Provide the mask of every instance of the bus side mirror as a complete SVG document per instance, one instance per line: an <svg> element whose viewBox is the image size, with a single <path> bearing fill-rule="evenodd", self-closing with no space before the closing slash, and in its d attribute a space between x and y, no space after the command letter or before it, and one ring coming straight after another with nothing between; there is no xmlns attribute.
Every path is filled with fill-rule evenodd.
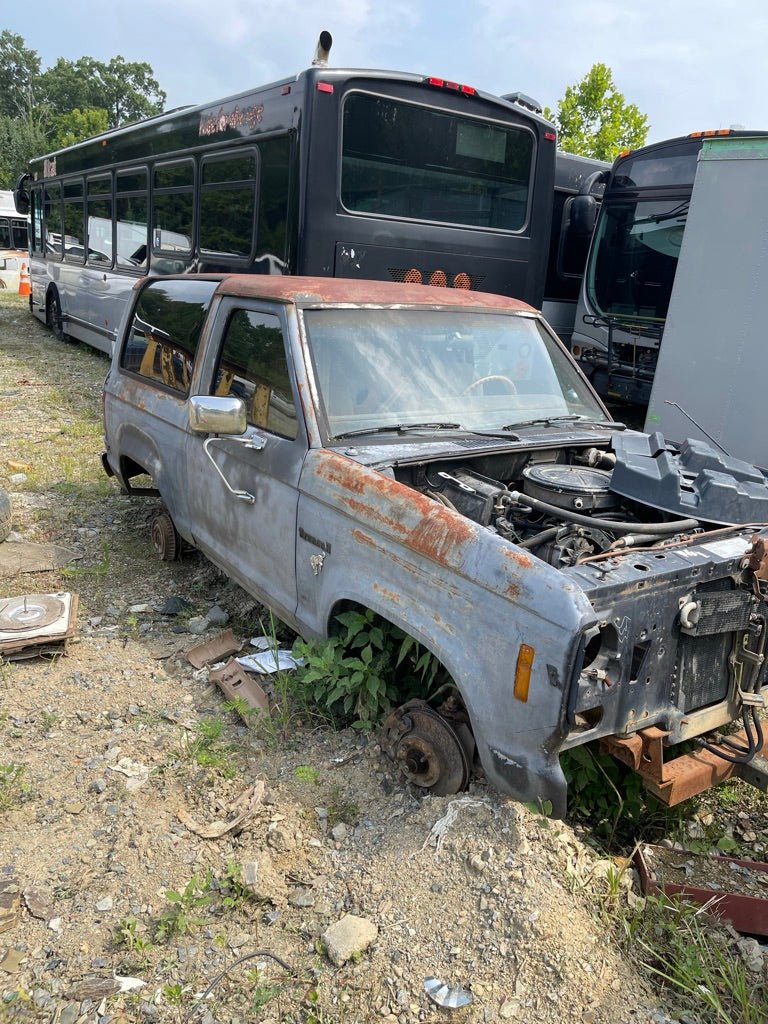
<svg viewBox="0 0 768 1024"><path fill-rule="evenodd" d="M30 208L30 194L26 187L27 182L30 178L30 174L22 174L19 178L13 192L14 202L16 210L19 214L24 216L28 215Z"/></svg>
<svg viewBox="0 0 768 1024"><path fill-rule="evenodd" d="M595 225L597 210L597 203L594 195L578 195L573 197L570 212L570 227L573 232L587 237L591 236Z"/></svg>

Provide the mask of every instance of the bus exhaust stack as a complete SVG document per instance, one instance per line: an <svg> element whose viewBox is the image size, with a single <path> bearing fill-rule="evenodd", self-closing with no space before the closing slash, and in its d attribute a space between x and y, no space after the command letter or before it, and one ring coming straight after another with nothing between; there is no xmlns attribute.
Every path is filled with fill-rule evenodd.
<svg viewBox="0 0 768 1024"><path fill-rule="evenodd" d="M329 54L332 46L332 34L324 29L320 34L312 64L314 66L327 66Z"/></svg>

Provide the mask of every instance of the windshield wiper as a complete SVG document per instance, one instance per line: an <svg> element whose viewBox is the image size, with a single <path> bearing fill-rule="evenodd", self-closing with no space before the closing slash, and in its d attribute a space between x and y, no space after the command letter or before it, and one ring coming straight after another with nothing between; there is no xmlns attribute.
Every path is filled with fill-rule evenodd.
<svg viewBox="0 0 768 1024"><path fill-rule="evenodd" d="M592 426L615 430L626 430L626 425L620 422L593 420L574 414L535 418L510 424L499 429L503 431L515 431L522 427L539 425L548 426L564 422L573 422L585 426Z"/></svg>
<svg viewBox="0 0 768 1024"><path fill-rule="evenodd" d="M339 440L348 438L389 432L404 433L409 431L426 429L435 430L462 430L461 424L452 422L420 422L416 423L407 423L385 424L348 431L333 436L329 440Z"/></svg>

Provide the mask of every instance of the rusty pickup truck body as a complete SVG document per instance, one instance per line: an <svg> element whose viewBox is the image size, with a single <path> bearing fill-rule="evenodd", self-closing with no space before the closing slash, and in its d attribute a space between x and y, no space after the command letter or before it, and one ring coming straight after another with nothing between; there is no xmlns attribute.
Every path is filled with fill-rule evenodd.
<svg viewBox="0 0 768 1024"><path fill-rule="evenodd" d="M675 447L615 423L539 313L509 298L452 289L327 279L220 275L153 278L138 283L122 326L104 388L105 467L129 494L160 494L166 510L153 523L153 538L161 558L177 557L182 540L194 546L303 636L327 636L340 609L368 609L406 631L436 655L456 686L450 712L410 701L388 719L385 744L414 782L444 793L464 784L473 750L492 784L522 801L551 802L553 813L564 814L567 788L558 756L576 745L599 739L636 767L651 762L658 774L661 752L696 736L720 765L740 764L763 748L760 714L766 691L768 488L761 472L697 442ZM736 720L743 732L725 739L719 731Z"/></svg>

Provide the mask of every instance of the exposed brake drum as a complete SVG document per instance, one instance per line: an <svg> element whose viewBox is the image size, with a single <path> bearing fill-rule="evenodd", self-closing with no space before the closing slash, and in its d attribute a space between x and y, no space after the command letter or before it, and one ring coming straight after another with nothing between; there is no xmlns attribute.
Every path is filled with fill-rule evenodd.
<svg viewBox="0 0 768 1024"><path fill-rule="evenodd" d="M466 726L459 726L458 730L444 717L422 700L414 699L394 710L383 723L381 743L383 749L400 767L409 781L442 797L465 789L469 781L473 742L471 736L461 737L460 733L469 731Z"/></svg>

